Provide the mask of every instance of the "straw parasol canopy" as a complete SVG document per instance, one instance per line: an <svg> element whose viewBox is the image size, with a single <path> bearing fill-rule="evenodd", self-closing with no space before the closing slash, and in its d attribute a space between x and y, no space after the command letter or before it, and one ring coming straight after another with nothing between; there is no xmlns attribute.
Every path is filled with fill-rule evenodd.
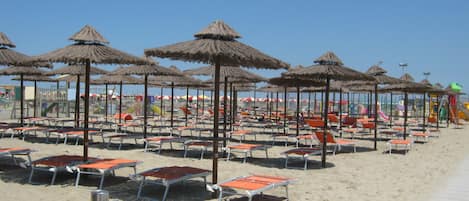
<svg viewBox="0 0 469 201"><path fill-rule="evenodd" d="M59 80L49 77L51 76L43 75L28 75L23 77L23 81L31 81L48 82L56 82ZM15 77L11 79L13 80L20 81L21 79L21 77Z"/></svg>
<svg viewBox="0 0 469 201"><path fill-rule="evenodd" d="M84 65L70 65L50 71L45 74L50 75L62 75L66 74L71 75L85 75L86 66ZM99 67L90 66L90 73L91 75L106 74L108 73L108 71L98 68Z"/></svg>
<svg viewBox="0 0 469 201"><path fill-rule="evenodd" d="M329 102L329 92L330 80L340 80L344 81L349 80L366 80L373 81L374 79L370 76L360 72L344 66L342 61L332 52L327 52L321 56L313 62L317 64L304 68L298 68L293 71L283 73L284 76L298 76L314 78L319 79L326 80L325 101L326 103ZM327 118L324 118L325 123L324 126L324 133L322 156L322 167L326 167L327 139L326 141L327 133ZM328 112L328 107L324 107L324 115L327 116Z"/></svg>
<svg viewBox="0 0 469 201"><path fill-rule="evenodd" d="M149 56L154 56L171 59L210 64L215 66L214 73L215 80L214 85L215 96L214 103L214 118L213 133L214 137L213 150L213 164L212 182L217 184L218 172L218 131L219 99L219 90L220 66L239 66L259 68L275 69L288 68L288 64L280 60L267 55L254 48L237 41L236 39L241 38L241 35L222 21L215 21L206 28L193 35L197 39L165 46L158 48L146 49L145 54Z"/></svg>
<svg viewBox="0 0 469 201"><path fill-rule="evenodd" d="M85 65L85 102L84 109L85 107L84 116L84 146L83 153L85 162L88 158L88 127L89 105L89 95L90 73L90 69L91 63L98 64L145 64L148 62L138 57L126 53L110 47L106 44L110 43L91 26L87 25L68 39L74 41L74 43L63 48L58 49L45 54L40 55L32 58L35 61L58 62L62 63L81 64Z"/></svg>
<svg viewBox="0 0 469 201"><path fill-rule="evenodd" d="M220 77L225 78L225 77L229 78L228 82L259 82L266 81L267 79L254 73L245 70L238 66L237 67L231 66L221 66L220 69ZM206 67L202 67L194 69L185 70L184 73L186 73L190 75L203 75L210 76L214 77L214 71L215 67L213 66L204 66Z"/></svg>
<svg viewBox="0 0 469 201"><path fill-rule="evenodd" d="M346 92L350 91L348 86L346 86L344 82L338 81L332 81L330 84L329 88L329 92L340 92L338 91L342 90L342 92ZM302 92L325 92L326 90L326 86L310 86L302 89Z"/></svg>
<svg viewBox="0 0 469 201"><path fill-rule="evenodd" d="M259 88L258 90L264 92L282 92L283 94L284 90L284 87L279 87L281 86L270 84L267 85ZM295 92L296 90L296 88L294 87L287 87L287 92Z"/></svg>
<svg viewBox="0 0 469 201"><path fill-rule="evenodd" d="M50 64L38 63L34 63L28 62L31 58L31 57L22 53L13 50L11 49L16 47L16 45L7 37L6 33L0 32L0 65L6 65L4 66L13 65L31 66L40 67L51 67Z"/></svg>
<svg viewBox="0 0 469 201"><path fill-rule="evenodd" d="M73 82L77 82L78 78L78 76L74 75L61 75L54 79L58 81ZM79 76L79 81L81 82L85 82L85 80L84 76Z"/></svg>
<svg viewBox="0 0 469 201"><path fill-rule="evenodd" d="M118 71L113 72L113 74L131 75L132 74L137 75L141 75L145 78L143 78L144 82L144 108L143 106L144 112L144 123L143 134L144 138L146 138L147 132L147 116L148 94L148 77L151 75L170 75L179 76L182 74L167 68L161 66L156 62L149 57L148 57L141 58L147 62L147 64L143 65L137 65L119 69Z"/></svg>
<svg viewBox="0 0 469 201"><path fill-rule="evenodd" d="M20 122L22 127L24 123L24 111L23 113L24 107L24 90L23 92L24 84L24 75L42 75L46 72L35 67L27 66L11 66L7 68L5 68L0 70L0 75L19 75L20 77L20 86L21 90L20 105Z"/></svg>

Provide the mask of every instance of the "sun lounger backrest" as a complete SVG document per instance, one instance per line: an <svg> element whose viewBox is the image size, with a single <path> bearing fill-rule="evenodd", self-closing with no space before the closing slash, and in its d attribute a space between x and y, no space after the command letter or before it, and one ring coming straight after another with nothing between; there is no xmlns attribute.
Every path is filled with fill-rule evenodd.
<svg viewBox="0 0 469 201"><path fill-rule="evenodd" d="M324 136L324 132L320 131L316 131L318 132L315 132L316 137L318 141L322 144L323 142ZM328 132L326 138L326 142L329 143L336 143L335 139L334 138L331 133Z"/></svg>
<svg viewBox="0 0 469 201"><path fill-rule="evenodd" d="M310 126L315 128L319 128L324 127L324 121L320 120L308 119L304 121Z"/></svg>

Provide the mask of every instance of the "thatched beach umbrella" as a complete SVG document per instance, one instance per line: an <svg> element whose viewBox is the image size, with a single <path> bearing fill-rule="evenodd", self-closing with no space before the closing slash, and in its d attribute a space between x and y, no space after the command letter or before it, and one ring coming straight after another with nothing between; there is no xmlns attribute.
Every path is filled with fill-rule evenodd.
<svg viewBox="0 0 469 201"><path fill-rule="evenodd" d="M146 138L147 132L147 117L148 95L148 77L151 75L180 75L180 74L170 69L161 66L156 62L150 58L149 57L145 57L141 59L147 61L147 64L143 65L137 65L119 69L118 71L112 73L115 73L113 74L132 75L142 75L144 78L144 102L143 106L144 114L144 121L143 134L144 138Z"/></svg>
<svg viewBox="0 0 469 201"><path fill-rule="evenodd" d="M30 81L34 82L34 103L33 101L34 109L33 116L36 117L37 111L37 97L38 99L37 90L37 82L56 82L57 84L57 96L58 98L59 81L50 77L46 75L38 75L32 76L34 75L28 75L30 76L25 76L23 77L23 81ZM21 79L21 77L16 77L11 80L15 80L20 81ZM57 108L57 118L59 115L59 111ZM45 74L47 74L46 72Z"/></svg>
<svg viewBox="0 0 469 201"><path fill-rule="evenodd" d="M267 81L271 84L287 87L295 87L296 89L297 98L296 113L296 136L300 135L299 134L299 120L300 114L299 116L300 110L300 87L311 86L325 85L325 82L318 79L313 78L297 77L289 77L281 76L283 77L272 78ZM292 71L296 70L296 68L292 68L288 71ZM284 126L286 126L286 118L284 118ZM286 114L286 108L285 110L285 116ZM286 103L286 99L285 97L285 101Z"/></svg>
<svg viewBox="0 0 469 201"><path fill-rule="evenodd" d="M80 82L85 82L85 79L81 79L81 78L85 78L86 70L86 66L82 64L80 65L70 65L66 66L50 71L45 74L50 75L72 75L76 83L75 100L75 127L79 128L80 108ZM96 67L92 66L90 66L90 75L106 74L108 71L100 69ZM66 79L67 82L70 82L71 77L70 79Z"/></svg>
<svg viewBox="0 0 469 201"><path fill-rule="evenodd" d="M65 63L80 64L85 65L85 80L84 129L84 146L83 153L85 162L88 158L88 138L89 96L90 74L90 69L91 63L100 64L144 64L147 62L142 59L112 48L107 45L109 42L91 26L87 25L81 29L81 30L70 37L70 40L74 41L73 44L36 57L34 60L39 61L58 62Z"/></svg>
<svg viewBox="0 0 469 201"><path fill-rule="evenodd" d="M105 74L100 77L96 79L91 81L92 84L104 84L105 86L106 95L105 106L105 120L107 123L108 113L108 85L111 84L118 84L119 86L119 92L120 96L119 101L119 114L122 114L122 110L123 88L123 84L141 84L142 82L138 79L131 76L125 75L119 75L114 73L118 71L119 71L125 67L120 67L115 70L106 74ZM123 118L119 117L119 118L119 123L121 123Z"/></svg>
<svg viewBox="0 0 469 201"><path fill-rule="evenodd" d="M19 75L20 77L20 92L21 90L20 97L20 123L22 127L24 123L24 76L27 75L41 75L45 73L45 71L39 69L34 67L26 66L10 66L10 67L3 69L0 70L0 75Z"/></svg>
<svg viewBox="0 0 469 201"><path fill-rule="evenodd" d="M173 72L173 75L167 74L168 75L157 76L150 82L154 84L166 85L171 87L171 98L170 123L170 127L173 128L174 110L174 88L177 87L182 87L186 88L186 108L188 108L188 87L203 87L206 85L205 84L201 82L201 81L186 74L185 74L176 67L171 65L169 69ZM185 121L187 127L188 115L185 111L185 113Z"/></svg>
<svg viewBox="0 0 469 201"><path fill-rule="evenodd" d="M13 50L11 49L16 47L16 45L7 37L5 33L1 32L0 33L0 66L5 65L3 66L13 65L30 66L43 67L41 64L35 66L33 62L32 64L34 65L27 64L27 65L24 62L29 63L30 57L26 55Z"/></svg>
<svg viewBox="0 0 469 201"><path fill-rule="evenodd" d="M200 62L210 64L215 66L215 74L214 90L215 94L214 101L214 119L213 132L214 136L213 151L212 182L217 184L218 172L218 136L219 96L220 66L238 66L273 69L288 68L288 64L267 55L254 48L237 41L236 39L242 36L222 21L215 21L206 28L194 35L197 39L190 41L182 42L172 45L165 46L158 48L148 49L144 50L146 55L167 58L192 62Z"/></svg>
<svg viewBox="0 0 469 201"><path fill-rule="evenodd" d="M342 61L332 52L327 52L321 56L314 61L316 65L304 68L300 68L294 71L288 72L283 75L288 76L300 76L319 79L326 80L325 101L326 105L329 101L329 88L331 80L373 80L373 78L367 75L352 69L344 66ZM327 133L327 121L328 107L325 105L324 110L325 119L324 117L324 133L322 159L322 167L326 167L326 155L327 139L326 141Z"/></svg>
<svg viewBox="0 0 469 201"><path fill-rule="evenodd" d="M424 93L432 88L428 86L423 84L412 82L413 78L408 74L406 73L399 79L403 80L399 83L391 84L383 88L382 90L387 91L400 91L404 92L404 125L403 136L406 140L407 130L408 107L408 93Z"/></svg>
<svg viewBox="0 0 469 201"><path fill-rule="evenodd" d="M374 149L377 150L377 134L378 112L378 85L396 84L402 82L402 80L392 77L386 75L387 71L377 64L370 67L365 73L375 78L375 81L351 81L346 84L352 89L364 91L374 91L375 96L374 101L375 108L374 109ZM392 106L392 98L391 99L391 108ZM392 97L392 91L390 96ZM390 115L392 119L392 114L390 114ZM392 124L392 120L391 121Z"/></svg>

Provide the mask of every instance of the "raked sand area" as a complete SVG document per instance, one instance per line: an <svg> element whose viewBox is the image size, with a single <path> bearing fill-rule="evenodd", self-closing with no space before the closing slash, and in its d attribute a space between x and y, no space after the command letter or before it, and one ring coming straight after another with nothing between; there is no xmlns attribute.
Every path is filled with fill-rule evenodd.
<svg viewBox="0 0 469 201"><path fill-rule="evenodd" d="M411 201L428 200L447 183L448 179L457 170L458 166L469 153L469 135L467 129L442 128L440 138L431 138L427 144L414 144L413 148L407 155L397 154L389 155L382 152L385 148L385 142L379 142L379 151L371 151L372 141L361 140L359 146L369 148L359 148L357 153L351 153L349 148L334 156L328 155L328 168L320 169L320 157L313 157L316 161L310 164L311 168L305 171L298 169L283 169L284 157L279 153L293 147L276 146L269 150L269 159L265 159L265 155L261 152L254 152L254 158L243 164L239 160L229 161L219 160L219 180L222 180L251 173L282 176L296 178L297 182L289 186L290 199L294 201L302 200L335 201L351 200L370 201L389 201L394 200ZM0 191L1 199L6 201L13 200L21 201L40 200L66 200L75 201L90 200L90 191L96 189L99 179L92 177L83 178L78 187L74 187L74 175L67 173L59 174L55 185L47 185L52 175L41 173L34 177L35 184L27 183L29 170L10 165L11 161L7 158L0 160ZM211 169L210 153L204 160L199 160L195 153L185 160L182 156L182 148L177 147L176 151L163 151L161 155L152 152L144 153L142 148L135 148L119 151L114 149L108 150L98 144L91 147L89 152L91 156L136 159L145 161L136 167L138 171L164 166L185 165L207 169ZM0 147L29 147L38 151L32 154L33 160L47 156L62 154L82 154L82 146L46 144L41 142L24 142L18 139L2 138L0 142ZM132 173L131 169L121 169L116 171L116 177L108 176L104 182L104 189L110 191L110 197L115 200L136 200L138 183L128 179L128 175ZM210 200L210 194L206 192L202 182L194 180L172 186L167 200ZM144 196L161 199L164 188L160 186L149 185L144 188ZM282 188L265 193L281 196L285 194ZM302 162L298 161L297 166L301 168Z"/></svg>

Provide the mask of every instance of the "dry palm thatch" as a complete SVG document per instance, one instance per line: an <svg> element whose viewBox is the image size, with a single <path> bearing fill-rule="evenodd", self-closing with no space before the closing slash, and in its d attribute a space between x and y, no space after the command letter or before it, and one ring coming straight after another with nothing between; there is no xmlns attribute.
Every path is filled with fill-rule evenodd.
<svg viewBox="0 0 469 201"><path fill-rule="evenodd" d="M61 75L54 79L58 81L72 82L76 82L78 76L74 75ZM85 80L84 76L80 76L80 79L79 77L80 82L85 82Z"/></svg>
<svg viewBox="0 0 469 201"><path fill-rule="evenodd" d="M7 68L5 68L0 70L0 75L43 75L46 71L41 70L37 68L28 66L11 66Z"/></svg>
<svg viewBox="0 0 469 201"><path fill-rule="evenodd" d="M127 75L144 75L142 76L149 75L167 75L182 76L182 73L159 65L159 64L150 58L148 57L143 57L142 59L148 62L147 63L146 65L136 65L128 67L121 68L117 70L110 73L113 74L120 75L118 74Z"/></svg>
<svg viewBox="0 0 469 201"><path fill-rule="evenodd" d="M400 80L411 82L412 82L416 81L414 79L410 74L407 73L403 74L400 78Z"/></svg>
<svg viewBox="0 0 469 201"><path fill-rule="evenodd" d="M308 77L314 79L324 79L324 80L328 78L332 80L365 80L374 81L373 77L347 67L343 66L341 61L334 53L330 52L326 52L326 53L314 61L317 64L307 67L295 68L297 69L292 70L281 74L287 76L299 76ZM324 60L328 58L331 60Z"/></svg>
<svg viewBox="0 0 469 201"><path fill-rule="evenodd" d="M343 93L344 92L352 91L348 88L350 87L343 82L339 81L334 81L330 83L329 90L331 92L339 92L341 89ZM326 86L309 86L311 87L306 87L302 89L302 92L325 92L326 90Z"/></svg>
<svg viewBox="0 0 469 201"><path fill-rule="evenodd" d="M89 101L90 67L91 63L100 64L145 64L148 62L138 57L126 53L110 47L106 45L107 41L91 26L86 26L69 38L75 42L71 45L67 46L39 56L33 57L33 61L59 62L73 64L83 64L86 66L85 81L84 128L84 137L83 135L84 142L83 153L85 162L88 158L88 133ZM78 121L78 114L77 116L77 123Z"/></svg>
<svg viewBox="0 0 469 201"><path fill-rule="evenodd" d="M84 65L70 65L54 70L50 71L45 74L50 75L62 75L66 74L71 75L85 75L86 66ZM92 66L90 66L90 73L91 75L106 74L108 73L108 71Z"/></svg>
<svg viewBox="0 0 469 201"><path fill-rule="evenodd" d="M374 78L370 76L360 72L344 66L342 61L332 52L327 52L314 61L316 65L304 68L300 68L281 74L284 76L296 77L297 76L308 77L311 79L319 79L326 80L325 97L325 102L329 102L329 92L330 80L340 80L344 81L349 80L368 80L373 82ZM322 167L326 167L326 157L327 149L326 151L327 144L326 135L322 135L324 136L322 147L323 147L322 154L322 158L321 163ZM327 117L325 120L324 133L327 133ZM324 107L324 115L329 114L328 107Z"/></svg>
<svg viewBox="0 0 469 201"><path fill-rule="evenodd" d="M25 76L23 77L23 81L32 81L49 82L56 82L59 80L54 79L49 76L43 75L33 75L35 76L29 75L31 76ZM11 80L15 80L17 81L21 80L21 77L15 77Z"/></svg>
<svg viewBox="0 0 469 201"><path fill-rule="evenodd" d="M223 78L228 77L230 82L236 81L237 82L259 82L266 81L267 79L263 77L245 70L239 67L229 66L221 66L220 69L220 77ZM204 66L206 67L202 67L194 69L185 70L184 72L191 75L205 75L214 77L215 67L213 66Z"/></svg>
<svg viewBox="0 0 469 201"><path fill-rule="evenodd" d="M259 88L258 91L267 92L278 92L283 93L285 91L285 87L281 87L277 85L267 84L269 85L264 86ZM295 92L296 90L296 88L294 87L287 87L287 92Z"/></svg>
<svg viewBox="0 0 469 201"><path fill-rule="evenodd" d="M215 93L214 108L214 118L213 133L214 137L212 163L213 167L212 182L217 184L218 172L218 135L219 95L219 73L221 65L230 66L240 66L262 68L272 69L289 68L288 64L265 54L254 48L234 40L241 37L236 31L222 21L216 21L200 32L195 34L196 39L191 41L182 42L171 45L145 50L145 54L149 56L154 56L179 60L211 64L215 66L215 76L214 89Z"/></svg>
<svg viewBox="0 0 469 201"><path fill-rule="evenodd" d="M37 62L30 62L28 61L32 58L30 56L17 52L9 48L14 48L17 46L2 32L0 32L0 65L15 65L24 66L45 67L52 67L49 63Z"/></svg>
<svg viewBox="0 0 469 201"><path fill-rule="evenodd" d="M217 63L227 66L238 66L264 68L273 69L288 68L288 64L267 55L258 50L235 40L237 38L241 37L236 31L222 21L215 21L205 29L195 34L196 39L195 40L178 43L158 48L146 49L145 54L149 56L154 56L186 61L206 63L214 65Z"/></svg>

